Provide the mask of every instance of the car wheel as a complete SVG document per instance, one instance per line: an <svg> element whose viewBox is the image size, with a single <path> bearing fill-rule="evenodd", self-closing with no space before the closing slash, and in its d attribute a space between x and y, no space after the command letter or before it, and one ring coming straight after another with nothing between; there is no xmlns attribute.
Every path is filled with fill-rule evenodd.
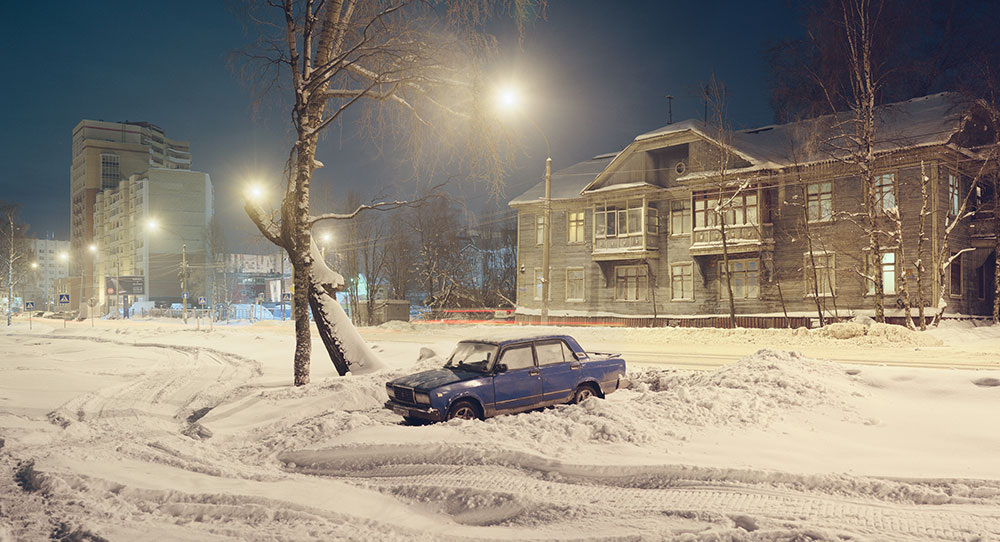
<svg viewBox="0 0 1000 542"><path fill-rule="evenodd" d="M572 403L579 404L588 399L592 397L597 396L592 386L584 384L578 387L575 392Z"/></svg>
<svg viewBox="0 0 1000 542"><path fill-rule="evenodd" d="M451 408L448 415L448 419L464 419L466 420L479 419L479 412L475 405L469 401L457 401Z"/></svg>

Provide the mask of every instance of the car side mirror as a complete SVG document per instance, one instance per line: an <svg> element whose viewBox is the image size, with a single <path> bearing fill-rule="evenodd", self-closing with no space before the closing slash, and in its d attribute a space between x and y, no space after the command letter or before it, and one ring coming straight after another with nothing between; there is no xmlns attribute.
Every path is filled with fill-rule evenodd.
<svg viewBox="0 0 1000 542"><path fill-rule="evenodd" d="M495 366L495 372L499 373L506 372L508 368L506 364L500 363Z"/></svg>

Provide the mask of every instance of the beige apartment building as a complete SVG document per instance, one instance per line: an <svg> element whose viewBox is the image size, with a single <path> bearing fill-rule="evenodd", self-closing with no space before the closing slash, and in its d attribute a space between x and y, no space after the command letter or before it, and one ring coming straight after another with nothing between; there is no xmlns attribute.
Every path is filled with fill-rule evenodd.
<svg viewBox="0 0 1000 542"><path fill-rule="evenodd" d="M192 164L189 143L167 138L163 129L149 122L110 122L82 119L73 130L72 163L70 172L71 192L71 228L70 275L76 278L72 281L71 309L76 310L81 299L85 301L96 297L98 283L94 271L94 260L89 252L89 246L94 243L95 228L94 217L96 198L102 191L117 188L120 181L153 168L172 170L189 170Z"/></svg>
<svg viewBox="0 0 1000 542"><path fill-rule="evenodd" d="M120 182L116 188L110 188L96 194L94 213L94 251L87 255L93 258L96 281L100 286L97 301L100 312L117 314L122 300L117 296L108 296L104 288L105 278L128 275L145 277L145 295L130 298L129 304L139 301L151 301L159 304L182 303L181 272L186 269L186 282L189 306L196 306L200 296L209 297L212 260L208 232L213 213L213 190L209 175L201 172L163 168L151 168L141 174L135 174Z"/></svg>

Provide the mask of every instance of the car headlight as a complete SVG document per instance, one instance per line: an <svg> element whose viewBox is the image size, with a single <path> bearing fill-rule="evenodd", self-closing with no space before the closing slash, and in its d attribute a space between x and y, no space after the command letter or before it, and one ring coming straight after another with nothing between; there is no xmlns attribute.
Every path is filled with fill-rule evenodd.
<svg viewBox="0 0 1000 542"><path fill-rule="evenodd" d="M386 384L386 390L387 394L391 399L395 399L394 390L392 385L388 384Z"/></svg>
<svg viewBox="0 0 1000 542"><path fill-rule="evenodd" d="M428 393L415 393L414 396L416 402L422 404L430 404L430 398Z"/></svg>

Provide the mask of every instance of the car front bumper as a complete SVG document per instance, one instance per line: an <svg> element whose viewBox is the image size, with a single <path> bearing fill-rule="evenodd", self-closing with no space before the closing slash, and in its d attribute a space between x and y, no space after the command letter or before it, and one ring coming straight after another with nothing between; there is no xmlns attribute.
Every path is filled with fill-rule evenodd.
<svg viewBox="0 0 1000 542"><path fill-rule="evenodd" d="M400 403L394 400L389 400L384 405L385 408L405 417L411 417L424 419L432 421L440 421L444 420L444 416L440 410L433 408L428 405L417 405Z"/></svg>

